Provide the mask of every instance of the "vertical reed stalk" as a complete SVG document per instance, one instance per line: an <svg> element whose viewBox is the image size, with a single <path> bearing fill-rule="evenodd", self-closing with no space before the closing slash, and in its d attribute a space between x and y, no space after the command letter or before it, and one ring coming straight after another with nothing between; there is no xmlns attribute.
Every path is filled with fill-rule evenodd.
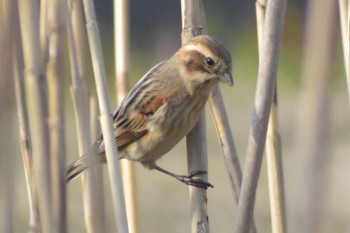
<svg viewBox="0 0 350 233"><path fill-rule="evenodd" d="M283 233L287 232L286 210L285 206L284 183L283 174L282 153L281 138L279 133L278 116L277 93L277 89L275 86L275 90L273 102L271 109L270 118L267 133L266 149L267 163L267 167L269 183L270 209L271 213L272 233Z"/></svg>
<svg viewBox="0 0 350 233"><path fill-rule="evenodd" d="M196 171L208 171L207 149L205 123L205 112L203 111L198 121L194 127L186 137L188 160L188 172L190 174ZM192 37L199 35L206 32L206 24L202 0L181 0L182 18L182 43L184 43ZM189 186L191 210L191 233L203 232L210 233L209 220L207 212L207 193L205 189ZM207 174L202 174L197 177L203 180L208 180Z"/></svg>
<svg viewBox="0 0 350 233"><path fill-rule="evenodd" d="M47 118L47 112L46 99L44 93L45 84L44 67L41 51L39 33L39 7L37 1L32 1L18 0L20 20L20 24L22 36L22 44L25 68L26 92L30 130L31 132L33 159L33 169L34 179L38 197L38 202L40 213L41 232L54 232L53 225L53 215L51 193L51 184L48 133L46 120Z"/></svg>
<svg viewBox="0 0 350 233"><path fill-rule="evenodd" d="M271 109L270 116L267 133L266 148L268 178L269 182L270 204L272 227L272 233L283 233L287 232L286 223L285 204L284 195L283 172L281 140L279 132L278 117L277 92L277 84L275 84L273 101ZM265 18L266 0L256 1L256 7L258 39L259 55L262 51L262 38Z"/></svg>
<svg viewBox="0 0 350 233"><path fill-rule="evenodd" d="M121 0L115 2L114 6L115 36L116 75L117 102L120 103L127 94L128 92L128 70L129 48L128 43L129 39L128 30L128 0ZM137 222L137 213L136 200L137 198L136 193L135 180L134 163L131 161L125 159L121 160L121 164L123 184L125 200L126 210L128 222L129 230L130 233L138 233Z"/></svg>
<svg viewBox="0 0 350 233"><path fill-rule="evenodd" d="M322 222L327 218L324 214L324 203L327 186L326 182L329 155L328 151L329 121L329 96L330 66L332 59L332 52L334 40L335 29L334 25L336 17L335 18L336 6L335 1L329 0L320 4L317 2L309 2L306 21L303 61L302 66L302 80L298 108L303 110L298 112L297 133L297 140L299 161L302 163L305 170L301 173L304 185L300 189L305 190L300 201L303 208L303 222L302 227L304 232L322 232L323 227Z"/></svg>
<svg viewBox="0 0 350 233"><path fill-rule="evenodd" d="M238 208L238 212L235 223L235 233L245 233L249 232L253 216L255 200L256 189L260 172L263 154L270 111L273 99L274 88L276 82L279 57L279 51L283 25L286 2L285 0L269 0L267 7L264 30L263 37L261 58L259 65L258 77L254 109L248 143L245 166L244 169L240 196Z"/></svg>
<svg viewBox="0 0 350 233"><path fill-rule="evenodd" d="M66 10L65 6L66 2L62 0L51 0L47 10L47 18L48 58L47 71L48 89L49 115L50 148L52 180L52 197L54 221L54 225L52 226L56 232L63 233L67 231L66 216L66 196L65 173L65 158L66 156L64 130L64 108L65 96L63 88L64 84L64 66L65 36L66 29L65 26L65 16Z"/></svg>
<svg viewBox="0 0 350 233"><path fill-rule="evenodd" d="M0 78L1 84L0 90L1 92L0 97L5 97L0 101L0 105L2 112L0 115L0 172L0 180L2 188L0 190L0 232L14 232L14 224L16 220L14 217L13 213L15 202L15 184L12 177L15 177L14 155L12 150L11 143L12 131L13 123L11 113L12 115L10 104L11 106L11 99L4 96L5 95L11 96L11 88L9 88L12 84L10 79L7 79L12 76L3 76L12 72L11 71L6 71L8 72L1 73ZM4 71L0 67L0 71L3 72ZM6 103L5 100L9 100ZM11 66L8 66L9 69Z"/></svg>
<svg viewBox="0 0 350 233"><path fill-rule="evenodd" d="M34 232L38 232L40 223L39 222L39 212L37 202L37 196L35 190L34 180L33 173L33 160L31 146L31 142L29 126L28 110L25 98L25 86L23 72L24 66L23 61L21 41L20 42L21 37L19 27L19 21L18 8L17 1L13 1L14 5L14 14L15 14L13 22L14 30L14 42L16 43L14 47L13 64L13 70L15 95L17 112L19 131L19 137L23 163L24 167L27 191L29 208L29 227L30 231Z"/></svg>
<svg viewBox="0 0 350 233"><path fill-rule="evenodd" d="M27 106L25 100L24 79L22 71L23 69L23 62L20 54L16 51L15 55L18 55L14 60L14 82L17 113L19 129L19 137L22 156L24 167L26 183L28 199L29 209L29 228L36 232L38 231L34 229L39 229L39 213L37 203L37 197L34 186L33 173L33 161L31 148L30 144L31 144L29 125L28 113ZM19 44L17 43L17 50L18 48Z"/></svg>
<svg viewBox="0 0 350 233"><path fill-rule="evenodd" d="M224 156L225 163L228 171L232 186L235 200L238 204L241 185L242 173L237 151L236 150L231 129L221 93L219 86L215 86L212 90L210 94L209 101L213 117L221 144ZM250 233L253 233L257 232L255 224L253 219Z"/></svg>
<svg viewBox="0 0 350 233"><path fill-rule="evenodd" d="M15 15L14 12L15 5L13 1L8 0L0 1L0 8L1 12L0 19L0 50L4 59L0 63L0 144L0 180L1 184L0 195L0 232L13 232L14 230L13 207L15 202L14 197L14 192L15 184L12 178L15 176L14 167L14 159L15 157L11 149L12 143L11 144L12 132L12 113L11 108L13 95L13 81L11 77L13 69L12 64L12 59L14 48L14 37L11 24L14 20Z"/></svg>
<svg viewBox="0 0 350 233"><path fill-rule="evenodd" d="M215 86L211 91L209 101L211 109L212 114L215 122L216 127L223 151L224 155L225 162L229 175L234 193L234 198L238 204L242 175L241 168L233 137L229 123L221 92L219 87Z"/></svg>
<svg viewBox="0 0 350 233"><path fill-rule="evenodd" d="M40 1L40 22L39 20L40 26L39 24L40 30L40 41L42 57L45 64L47 63L48 55L48 31L47 33L48 27L48 10L50 1L48 0L44 0Z"/></svg>
<svg viewBox="0 0 350 233"><path fill-rule="evenodd" d="M70 43L69 50L72 78L72 83L71 92L74 105L77 131L79 154L88 156L90 155L85 153L91 149L91 129L90 125L91 119L89 104L89 92L85 77L89 76L88 73L88 62L86 58L88 49L86 38L86 31L84 25L82 1L70 1L68 28L69 40ZM100 167L95 166L88 169L83 175L82 183L83 193L84 215L86 230L89 233L106 232L105 217L105 212L103 198L103 179L102 172Z"/></svg>
<svg viewBox="0 0 350 233"><path fill-rule="evenodd" d="M350 1L344 0L339 0L339 6L340 20L342 37L343 49L344 56L345 68L347 80L349 103L350 105L350 58L349 60L350 52L350 45L349 47L350 39L350 28L349 30L350 24L350 13L348 9L349 9Z"/></svg>
<svg viewBox="0 0 350 233"><path fill-rule="evenodd" d="M101 42L97 25L94 5L92 0L84 0L83 2L87 25L87 29L89 45L90 48L97 92L100 109L100 117L105 146L108 169L110 180L115 217L118 231L120 233L128 232L128 228L126 215L120 170L118 160L118 155L115 143L115 139L112 124L112 120L110 112L110 107L108 96L108 92L106 84L106 77L103 60Z"/></svg>

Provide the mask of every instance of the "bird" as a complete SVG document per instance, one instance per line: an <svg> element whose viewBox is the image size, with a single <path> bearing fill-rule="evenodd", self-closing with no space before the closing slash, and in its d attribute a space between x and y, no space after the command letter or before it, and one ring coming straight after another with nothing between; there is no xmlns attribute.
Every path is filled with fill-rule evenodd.
<svg viewBox="0 0 350 233"><path fill-rule="evenodd" d="M135 85L123 100L113 115L113 125L115 140L117 146L119 159L126 159L139 162L148 169L154 169L171 176L188 185L204 188L213 187L210 183L193 177L204 172L198 171L188 175L177 175L158 166L155 162L173 148L180 140L186 136L196 123L208 99L212 87L220 82L233 86L231 53L222 44L211 37L206 35L199 35L190 39L185 43L167 60L161 62L148 71ZM100 163L106 163L103 135L101 134L93 145L90 151L69 165L66 169L66 182L70 181L92 165Z"/></svg>

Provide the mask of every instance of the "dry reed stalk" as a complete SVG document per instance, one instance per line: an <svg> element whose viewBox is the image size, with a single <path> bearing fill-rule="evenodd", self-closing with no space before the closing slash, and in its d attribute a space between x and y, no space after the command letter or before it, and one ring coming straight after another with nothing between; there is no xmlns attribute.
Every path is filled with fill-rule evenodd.
<svg viewBox="0 0 350 233"><path fill-rule="evenodd" d="M69 50L72 78L72 83L71 92L74 105L78 142L79 154L83 155L91 149L91 130L90 126L91 118L90 112L89 93L85 77L88 76L88 65L86 60L88 48L86 41L86 34L83 16L82 1L70 1L69 4L70 9L69 10L68 32L69 36ZM105 217L105 212L103 198L103 180L102 171L96 166L88 169L83 175L82 183L83 191L84 215L86 231L90 233L106 232Z"/></svg>
<svg viewBox="0 0 350 233"><path fill-rule="evenodd" d="M343 47L344 59L347 82L349 102L350 105L350 58L349 60L350 52L350 45L349 47L350 39L350 29L349 31L350 23L350 13L348 9L349 9L350 1L344 0L340 0L338 1L339 5L340 21L341 27L342 39Z"/></svg>
<svg viewBox="0 0 350 233"><path fill-rule="evenodd" d="M205 123L205 112L203 111L198 121L194 127L186 137L187 149L188 170L189 174L198 171L208 171L207 149ZM206 32L206 24L202 0L181 0L182 22L182 43L184 43L192 37ZM191 233L204 232L210 232L209 224L209 220L207 212L207 193L205 189L189 186L191 210ZM208 174L203 174L196 177L206 181L208 180Z"/></svg>
<svg viewBox="0 0 350 233"><path fill-rule="evenodd" d="M25 86L23 72L24 66L23 61L21 41L21 37L19 27L19 20L17 0L12 2L15 4L14 11L14 19L12 23L14 30L14 35L15 41L13 60L14 60L13 65L14 73L13 71L15 96L18 121L19 135L20 145L24 167L25 177L27 190L29 209L29 231L34 232L38 232L40 223L39 222L39 211L37 203L37 197L35 189L33 173L33 160L31 146L31 142L29 126L28 110L25 98Z"/></svg>
<svg viewBox="0 0 350 233"><path fill-rule="evenodd" d="M285 202L284 193L283 173L282 158L281 138L279 133L278 116L277 93L277 84L275 84L273 101L271 109L270 116L267 133L266 144L266 152L268 172L269 188L270 204L272 228L272 232L277 233L283 233L287 231L286 224ZM258 40L259 54L261 54L262 48L262 38L265 18L266 0L260 0L256 2L257 27L258 35Z"/></svg>
<svg viewBox="0 0 350 233"><path fill-rule="evenodd" d="M41 52L39 33L39 7L37 1L30 1L18 0L20 20L20 24L22 36L22 44L25 69L26 91L29 121L32 142L33 162L33 170L35 186L37 192L40 215L41 232L54 232L53 225L53 215L51 193L50 187L51 187L50 163L49 154L48 129L46 121L47 117L47 110L46 99L44 94L45 82L43 68L44 66Z"/></svg>
<svg viewBox="0 0 350 233"><path fill-rule="evenodd" d="M40 3L40 19L39 23L40 37L41 51L44 64L46 64L48 59L48 31L47 33L48 27L48 10L50 1L48 0L41 0Z"/></svg>
<svg viewBox="0 0 350 233"><path fill-rule="evenodd" d="M87 31L90 50L91 51L92 63L95 76L95 80L100 110L100 117L105 146L108 169L110 180L115 218L117 228L120 233L128 232L128 229L126 213L124 201L124 196L122 186L121 175L118 160L117 152L112 124L112 119L110 111L107 86L106 85L106 77L103 60L100 36L96 20L94 5L92 0L84 0L83 2L87 25Z"/></svg>
<svg viewBox="0 0 350 233"><path fill-rule="evenodd" d="M14 9L15 5L12 1L4 0L0 2L1 7L0 24L0 50L4 58L0 62L0 110L1 108L0 117L0 180L2 188L0 190L0 232L14 232L14 221L13 217L15 185L14 177L15 177L14 155L11 149L12 129L13 124L11 107L12 103L13 85L13 80L10 78L13 74L12 59L14 48L14 36L11 24L14 20Z"/></svg>
<svg viewBox="0 0 350 233"><path fill-rule="evenodd" d="M233 190L235 200L238 204L241 185L242 173L237 151L236 150L231 129L220 89L217 85L212 90L210 94L209 101L211 110L220 141L223 152L226 167L229 174L230 179ZM253 220L251 228L251 233L257 232L256 227Z"/></svg>
<svg viewBox="0 0 350 233"><path fill-rule="evenodd" d="M37 204L37 197L34 186L33 173L33 161L31 148L30 144L31 144L29 125L28 113L27 106L25 102L24 78L22 73L23 67L23 63L18 52L16 52L17 57L14 60L14 81L15 93L17 112L19 131L19 137L22 156L24 167L28 199L29 209L29 229L31 229L36 233L39 225L39 213Z"/></svg>
<svg viewBox="0 0 350 233"><path fill-rule="evenodd" d="M311 1L308 7L306 23L303 60L301 78L302 78L298 109L302 109L297 116L297 130L296 134L298 149L297 154L304 170L300 173L300 180L305 185L299 188L304 191L300 200L303 215L300 217L303 219L301 232L323 232L324 226L322 222L328 218L325 214L324 203L327 190L327 183L326 185L329 154L328 152L329 122L329 95L331 64L334 45L336 6L335 1L329 0L321 4Z"/></svg>
<svg viewBox="0 0 350 233"><path fill-rule="evenodd" d="M215 86L211 91L209 101L213 117L221 144L224 156L225 162L229 175L231 183L233 190L235 200L238 202L240 190L242 175L241 168L238 156L232 134L231 129L224 104L221 92L219 87Z"/></svg>
<svg viewBox="0 0 350 233"><path fill-rule="evenodd" d="M129 49L128 42L129 42L128 27L128 0L121 0L115 2L114 6L115 36L115 45L116 67L116 72L115 70L116 78L117 102L120 103L128 93L128 81L127 77L128 71ZM129 230L130 233L136 233L138 232L136 199L137 201L135 178L134 163L125 159L121 161L121 167L125 200L126 210L128 222Z"/></svg>
<svg viewBox="0 0 350 233"><path fill-rule="evenodd" d="M66 194L65 173L65 162L66 156L65 133L64 108L64 80L65 68L64 63L65 39L66 26L65 22L66 16L66 2L62 0L52 0L48 6L47 11L47 38L48 54L47 73L48 93L49 115L50 152L51 160L52 190L52 197L54 221L50 231L55 231L61 233L67 232Z"/></svg>
<svg viewBox="0 0 350 233"><path fill-rule="evenodd" d="M98 105L96 97L97 96L91 95L89 100L90 106L90 124L91 134L92 138L97 138L100 132L100 129L98 117L99 112Z"/></svg>
<svg viewBox="0 0 350 233"><path fill-rule="evenodd" d="M247 152L243 175L242 184L234 232L237 233L245 233L249 232L253 216L256 189L260 172L269 117L270 112L273 99L273 94L276 81L279 56L279 51L285 12L286 0L269 0L267 7L264 30L260 63L259 64L258 78L253 116L249 135Z"/></svg>
<svg viewBox="0 0 350 233"><path fill-rule="evenodd" d="M13 212L15 205L15 186L14 177L16 177L15 170L14 155L11 149L11 143L9 143L9 137L12 137L12 130L13 123L12 119L10 106L5 106L12 102L10 101L4 105L2 100L0 106L4 113L0 117L0 149L1 147L0 154L1 152L0 161L0 180L2 188L0 190L0 232L14 232L15 227L14 226L15 220ZM1 93L0 96L1 98L5 94L11 95L11 90L8 86L4 88L6 89L0 88ZM8 78L1 75L0 80L3 84L7 83L12 84L4 79Z"/></svg>
<svg viewBox="0 0 350 233"><path fill-rule="evenodd" d="M284 183L283 174L282 153L281 138L279 132L278 117L277 94L277 89L275 88L274 98L272 104L269 123L267 132L266 147L267 167L269 183L269 187L270 207L271 215L272 233L283 233L287 232L286 210L285 205Z"/></svg>
<svg viewBox="0 0 350 233"><path fill-rule="evenodd" d="M241 188L242 173L237 151L236 150L234 141L226 111L223 100L221 92L219 86L215 86L212 90L209 97L209 102L212 114L215 124L218 135L220 140L226 167L229 174L235 200L238 202ZM257 232L254 221L253 220L251 228L251 233Z"/></svg>
<svg viewBox="0 0 350 233"><path fill-rule="evenodd" d="M8 143L11 141L13 126L11 106L11 99L4 96L5 95L11 96L11 90L10 86L12 86L11 80L7 78L12 76L3 76L12 72L10 71L5 71L0 77L1 86L0 89L1 92L0 97L5 97L0 102L0 106L3 112L0 115L0 154L1 152L0 161L0 180L2 188L0 190L0 232L14 232L15 226L14 228L15 219L13 214L15 205L15 185L16 185L14 177L16 177L15 171L14 154L12 150L11 143ZM3 54L7 53L2 49ZM0 71L3 72L4 71L0 67ZM9 65L8 68L12 68ZM9 100L6 103L5 100Z"/></svg>

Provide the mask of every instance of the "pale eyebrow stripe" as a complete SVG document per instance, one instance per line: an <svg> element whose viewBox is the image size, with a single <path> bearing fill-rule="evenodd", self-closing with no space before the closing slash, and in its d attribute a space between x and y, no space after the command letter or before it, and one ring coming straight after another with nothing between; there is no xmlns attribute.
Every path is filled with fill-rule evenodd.
<svg viewBox="0 0 350 233"><path fill-rule="evenodd" d="M208 56L212 55L217 56L216 51L214 51L210 49L207 49L209 48L200 44L196 43L197 44L188 44L183 47L183 50L186 51L196 51L204 55L204 56Z"/></svg>
<svg viewBox="0 0 350 233"><path fill-rule="evenodd" d="M188 51L189 50L198 50L198 46L193 44L187 44L184 48L184 50Z"/></svg>

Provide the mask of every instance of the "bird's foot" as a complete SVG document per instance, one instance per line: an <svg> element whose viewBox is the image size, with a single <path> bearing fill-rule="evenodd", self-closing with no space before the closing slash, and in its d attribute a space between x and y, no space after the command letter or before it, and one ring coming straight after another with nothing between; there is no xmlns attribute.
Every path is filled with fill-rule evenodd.
<svg viewBox="0 0 350 233"><path fill-rule="evenodd" d="M207 174L207 172L205 171L196 171L186 176L182 175L178 175L168 171L156 165L152 168L159 171L165 174L169 175L186 184L189 185L196 187L207 189L208 188L213 188L214 186L207 182L197 178L193 178L198 175Z"/></svg>
<svg viewBox="0 0 350 233"><path fill-rule="evenodd" d="M198 175L206 174L208 172L202 171L194 171L196 172L192 172L190 175L186 176L182 176L180 175L176 177L178 180L188 185L190 185L196 187L207 189L208 188L213 188L214 186L208 182L202 180L197 178L192 178Z"/></svg>

